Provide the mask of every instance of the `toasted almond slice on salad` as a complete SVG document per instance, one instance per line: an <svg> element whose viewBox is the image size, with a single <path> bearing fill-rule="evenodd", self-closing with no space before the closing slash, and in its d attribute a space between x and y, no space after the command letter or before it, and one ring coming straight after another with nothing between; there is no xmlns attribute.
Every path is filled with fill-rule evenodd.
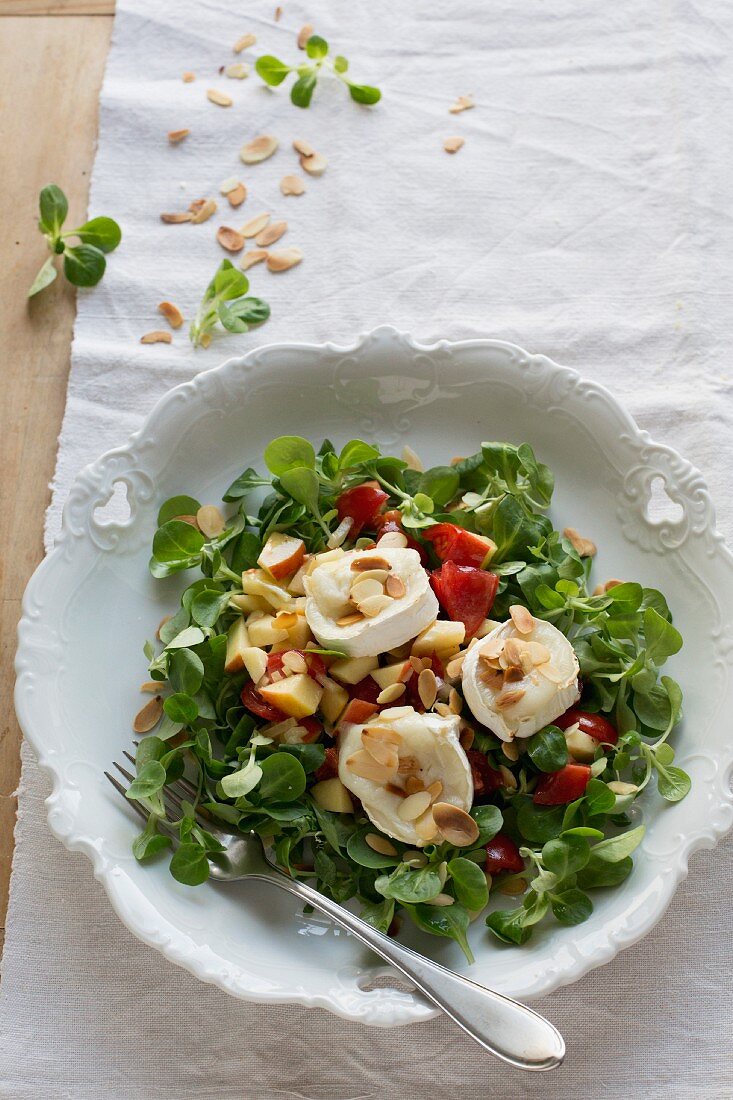
<svg viewBox="0 0 733 1100"><path fill-rule="evenodd" d="M377 697L377 703L381 705L386 705L394 702L404 694L406 689L405 683L399 681L390 685L382 690Z"/></svg>
<svg viewBox="0 0 733 1100"><path fill-rule="evenodd" d="M365 616L359 611L355 611L355 612L347 614L336 620L336 625L343 627L352 625L363 620Z"/></svg>
<svg viewBox="0 0 733 1100"><path fill-rule="evenodd" d="M259 263L267 259L269 253L265 250L253 250L246 253L240 263L240 268L245 271Z"/></svg>
<svg viewBox="0 0 733 1100"><path fill-rule="evenodd" d="M429 807L431 803L431 798L430 793L426 790L422 790L408 795L402 802L397 809L397 816L403 821L409 822L414 821L421 817Z"/></svg>
<svg viewBox="0 0 733 1100"><path fill-rule="evenodd" d="M208 538L213 538L220 534L225 528L225 520L219 509L214 505L203 505L198 511L196 515L196 521L201 532Z"/></svg>
<svg viewBox="0 0 733 1100"><path fill-rule="evenodd" d="M162 717L163 711L163 705L162 696L157 695L144 705L136 715L132 727L134 732L141 734L148 733L155 727Z"/></svg>
<svg viewBox="0 0 733 1100"><path fill-rule="evenodd" d="M402 741L402 737L399 732L389 727L376 725L370 726L365 727L363 732L374 740L378 740L393 745L399 745Z"/></svg>
<svg viewBox="0 0 733 1100"><path fill-rule="evenodd" d="M363 730L361 740L364 748L377 763L388 768L393 772L398 768L398 758L397 747L386 742L372 738Z"/></svg>
<svg viewBox="0 0 733 1100"><path fill-rule="evenodd" d="M461 730L459 741L463 749L467 750L471 748L475 739L475 732L472 727L465 725Z"/></svg>
<svg viewBox="0 0 733 1100"><path fill-rule="evenodd" d="M499 709L507 709L517 704L526 695L526 689L516 689L503 690L497 695L494 701L494 705Z"/></svg>
<svg viewBox="0 0 733 1100"><path fill-rule="evenodd" d="M271 135L261 135L242 146L239 155L243 163L250 165L260 163L273 155L276 151L279 145L278 139Z"/></svg>
<svg viewBox="0 0 733 1100"><path fill-rule="evenodd" d="M418 677L418 693L425 709L430 710L436 700L438 688L437 681L435 674L431 669L424 668L420 673Z"/></svg>
<svg viewBox="0 0 733 1100"><path fill-rule="evenodd" d="M564 538L565 536L577 552L580 557L593 557L597 552L597 547L591 540L584 537L574 528L570 527L566 527L563 532Z"/></svg>
<svg viewBox="0 0 733 1100"><path fill-rule="evenodd" d="M158 310L165 318L173 329L179 329L183 324L184 318L179 308L169 301L163 301L158 304Z"/></svg>
<svg viewBox="0 0 733 1100"><path fill-rule="evenodd" d="M392 567L390 562L384 557L373 555L366 555L352 559L350 566L350 571L359 572L374 570L384 570L389 571Z"/></svg>
<svg viewBox="0 0 733 1100"><path fill-rule="evenodd" d="M382 784L391 780L394 774L395 769L386 767L378 763L366 750L361 749L346 760L346 766L354 775Z"/></svg>
<svg viewBox="0 0 733 1100"><path fill-rule="evenodd" d="M519 758L519 747L516 742L511 741L509 742L502 742L502 751L505 757L515 763Z"/></svg>
<svg viewBox="0 0 733 1100"><path fill-rule="evenodd" d="M517 631L521 634L529 634L534 628L535 622L534 618L527 608L521 605L512 605L509 610L512 621Z"/></svg>
<svg viewBox="0 0 733 1100"><path fill-rule="evenodd" d="M364 838L367 845L379 854L389 857L398 857L398 851L388 839L375 833L367 833Z"/></svg>
<svg viewBox="0 0 733 1100"><path fill-rule="evenodd" d="M241 229L242 235L246 238L255 238L268 223L270 219L270 212L262 212L246 223Z"/></svg>
<svg viewBox="0 0 733 1100"><path fill-rule="evenodd" d="M420 839L428 842L437 836L438 832L438 828L432 810L428 809L415 823L414 827L417 835Z"/></svg>
<svg viewBox="0 0 733 1100"><path fill-rule="evenodd" d="M385 584L385 588L386 594L390 596L394 599L399 599L405 596L406 592L406 587L403 580L398 575L392 575L387 577Z"/></svg>
<svg viewBox="0 0 733 1100"><path fill-rule="evenodd" d="M398 768L398 773L405 775L415 775L420 769L420 764L416 757L409 755L400 758Z"/></svg>
<svg viewBox="0 0 733 1100"><path fill-rule="evenodd" d="M477 822L464 810L450 803L444 802L435 802L432 807L432 813L436 826L446 841L458 847L465 847L475 843L479 835L479 828Z"/></svg>

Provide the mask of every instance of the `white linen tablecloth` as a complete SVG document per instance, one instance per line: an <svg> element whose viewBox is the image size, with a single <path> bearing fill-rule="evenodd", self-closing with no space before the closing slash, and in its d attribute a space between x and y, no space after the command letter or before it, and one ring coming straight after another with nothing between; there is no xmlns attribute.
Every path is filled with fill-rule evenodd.
<svg viewBox="0 0 733 1100"><path fill-rule="evenodd" d="M575 0L445 0L444 4L322 0L310 9L298 0L284 0L282 21L274 22L275 0L255 0L241 7L218 0L120 0L106 77L89 213L116 216L125 237L98 289L80 293L69 391L47 531L50 548L71 480L84 464L125 439L164 390L229 356L274 339L344 340L379 323L392 322L421 338L495 335L548 354L611 386L646 429L680 449L707 474L724 532L733 533L732 446L731 109L733 8L724 0L620 0L613 4ZM388 1031L367 1030L318 1010L245 1004L199 982L135 939L118 921L84 857L64 851L44 825L47 784L26 748L1 994L0 1095L11 1100L54 1098L313 1100L560 1097L733 1097L731 1058L733 931L731 843L693 857L690 876L656 930L607 966L538 1004L562 1029L568 1045L567 1065L549 1077L529 1078L489 1060L444 1020ZM252 269L253 290L270 300L273 318L259 333L216 339L207 351L194 352L181 330L170 347L140 345L141 333L165 326L154 307L167 297L190 315L222 254L214 238L216 224L240 225L262 209L289 220L286 243L303 248L304 263L284 276ZM291 106L285 90L267 91L256 77L240 82L218 76L240 34L255 32L260 51L296 58L294 32L307 20L351 60L355 78L381 85L385 98L371 113L348 102L339 87L324 87L308 112ZM328 171L299 198L282 198L277 182L298 167L289 143L303 137L329 157ZM205 195L219 198L220 213L202 226L165 226L158 216ZM260 132L278 135L282 147L274 159L250 169L238 162L238 146ZM231 174L246 180L250 197L236 214L216 192ZM447 111L455 96L473 93L477 107L456 117ZM209 86L234 96L231 110L206 101ZM466 137L465 148L449 157L441 145L452 134ZM184 144L169 147L165 133L183 126L192 130ZM196 72L196 83L182 83L184 69Z"/></svg>

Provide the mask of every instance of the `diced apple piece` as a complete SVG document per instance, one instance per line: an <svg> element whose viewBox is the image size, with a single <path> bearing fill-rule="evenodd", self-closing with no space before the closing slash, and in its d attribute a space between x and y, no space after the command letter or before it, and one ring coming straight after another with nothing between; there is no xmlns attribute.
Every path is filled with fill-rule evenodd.
<svg viewBox="0 0 733 1100"><path fill-rule="evenodd" d="M315 801L321 808L334 813L353 813L354 809L352 801L348 791L337 776L317 783L311 788L311 793Z"/></svg>
<svg viewBox="0 0 733 1100"><path fill-rule="evenodd" d="M304 649L312 639L311 631L304 616L298 615L296 624L288 630L288 638L293 648Z"/></svg>
<svg viewBox="0 0 733 1100"><path fill-rule="evenodd" d="M224 670L228 673L236 673L245 668L244 655L250 644L247 627L244 619L240 617L233 623L228 632Z"/></svg>
<svg viewBox="0 0 733 1100"><path fill-rule="evenodd" d="M265 614L258 618L248 620L248 629L250 644L257 647L263 647L287 640L288 635L286 630L275 627L275 616Z"/></svg>
<svg viewBox="0 0 733 1100"><path fill-rule="evenodd" d="M307 555L304 562L288 583L287 588L290 593L295 596L305 596L304 578L307 573L309 563L311 559Z"/></svg>
<svg viewBox="0 0 733 1100"><path fill-rule="evenodd" d="M379 706L357 698L353 698L348 704L339 721L339 725L346 723L350 723L361 725L368 721L373 715L379 711Z"/></svg>
<svg viewBox="0 0 733 1100"><path fill-rule="evenodd" d="M252 646L248 646L242 653L243 660L245 669L249 674L253 682L257 683L265 673L268 659L268 656L264 649Z"/></svg>
<svg viewBox="0 0 733 1100"><path fill-rule="evenodd" d="M282 532L274 532L268 538L256 562L276 580L293 575L300 567L303 561L305 553L305 545L302 539L297 538Z"/></svg>
<svg viewBox="0 0 733 1100"><path fill-rule="evenodd" d="M323 695L320 704L320 710L327 722L332 725L336 724L342 712L349 702L349 695L345 688L328 677L323 684Z"/></svg>
<svg viewBox="0 0 733 1100"><path fill-rule="evenodd" d="M565 732L565 738L568 751L573 760L584 763L593 763L594 761L599 742L585 732L581 731L576 723L568 728Z"/></svg>
<svg viewBox="0 0 733 1100"><path fill-rule="evenodd" d="M437 620L417 637L412 646L412 654L416 656L429 656L435 652L440 658L449 657L457 652L465 638L465 627L463 623L445 620Z"/></svg>
<svg viewBox="0 0 733 1100"><path fill-rule="evenodd" d="M284 608L291 602L293 596L277 584L262 570L250 570L243 573L242 578L242 587L245 594L262 597L268 604L277 610Z"/></svg>
<svg viewBox="0 0 733 1100"><path fill-rule="evenodd" d="M411 667L409 662L401 661L381 668L373 669L370 674L382 690L395 683L407 681Z"/></svg>
<svg viewBox="0 0 733 1100"><path fill-rule="evenodd" d="M302 718L314 714L318 708L323 692L322 687L306 673L299 673L259 688L260 693L265 700L287 715L297 718Z"/></svg>
<svg viewBox="0 0 733 1100"><path fill-rule="evenodd" d="M282 741L286 744L305 744L317 741L321 735L322 729L318 723L313 723L315 728L309 728L304 725L296 724L283 734Z"/></svg>
<svg viewBox="0 0 733 1100"><path fill-rule="evenodd" d="M356 685L378 666L378 657L374 656L364 656L366 657L348 658L336 660L330 667L329 671L332 676L344 683Z"/></svg>
<svg viewBox="0 0 733 1100"><path fill-rule="evenodd" d="M249 613L255 611L269 612L272 606L260 596L256 596L247 594L237 594L232 596L230 602L244 613Z"/></svg>

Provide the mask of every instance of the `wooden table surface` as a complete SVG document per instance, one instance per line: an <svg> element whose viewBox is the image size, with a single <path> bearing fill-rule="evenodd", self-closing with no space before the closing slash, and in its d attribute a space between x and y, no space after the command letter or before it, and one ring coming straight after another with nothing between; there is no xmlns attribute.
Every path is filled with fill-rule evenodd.
<svg viewBox="0 0 733 1100"><path fill-rule="evenodd" d="M47 183L59 183L69 198L71 224L79 224L85 217L90 172L96 144L98 98L112 27L114 0L0 0L0 139L2 143L6 200L0 209L0 238L7 247L5 261L0 267L0 309L4 344L2 392L0 398L0 497L3 521L0 525L0 576L2 587L0 695L5 700L0 747L0 918L2 945L12 856L21 737L12 706L15 637L22 593L30 574L43 556L43 525L65 400L75 302L73 290L62 278L29 303L26 292L44 258L44 243L36 227L38 191Z"/></svg>

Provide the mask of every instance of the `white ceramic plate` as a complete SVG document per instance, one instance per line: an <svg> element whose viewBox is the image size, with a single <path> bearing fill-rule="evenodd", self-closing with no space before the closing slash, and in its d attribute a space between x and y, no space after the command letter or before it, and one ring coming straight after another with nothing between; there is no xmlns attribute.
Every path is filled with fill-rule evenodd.
<svg viewBox="0 0 733 1100"><path fill-rule="evenodd" d="M144 869L129 853L138 825L101 774L131 741L130 720L139 707L138 685L146 678L142 647L186 581L153 582L146 568L158 505L180 491L214 502L242 467L261 464L262 449L274 435L294 433L341 442L356 435L395 451L407 442L432 464L474 451L486 439L529 441L556 475L555 524L576 526L598 543L597 576L636 579L666 591L686 645L669 667L685 691L685 719L676 736L679 763L692 775L692 791L683 803L668 807L653 793L643 798L647 832L632 875L618 889L595 893L592 919L575 928L548 927L523 949L505 948L478 921L471 931L476 960L470 976L502 992L528 999L575 980L645 934L662 915L686 870L690 852L712 846L733 824L730 660L732 650L733 560L715 530L713 508L700 473L670 448L651 442L605 389L550 361L497 341L479 340L423 346L390 328L381 328L350 346L281 345L262 348L168 392L126 446L110 452L82 472L71 490L58 543L27 586L20 632L16 704L21 726L54 784L47 809L51 828L67 847L87 853L119 916L135 934L196 975L244 999L319 1005L348 1018L386 1027L427 1018L436 1011L410 993L389 988L361 989L383 969L354 942L317 917L304 917L289 898L258 884L190 889L174 882L164 863ZM406 929L406 939L449 966L469 971L457 946ZM95 515L119 481L126 487L131 513L126 523L103 523ZM649 516L651 485L659 477L678 514L662 521Z"/></svg>

